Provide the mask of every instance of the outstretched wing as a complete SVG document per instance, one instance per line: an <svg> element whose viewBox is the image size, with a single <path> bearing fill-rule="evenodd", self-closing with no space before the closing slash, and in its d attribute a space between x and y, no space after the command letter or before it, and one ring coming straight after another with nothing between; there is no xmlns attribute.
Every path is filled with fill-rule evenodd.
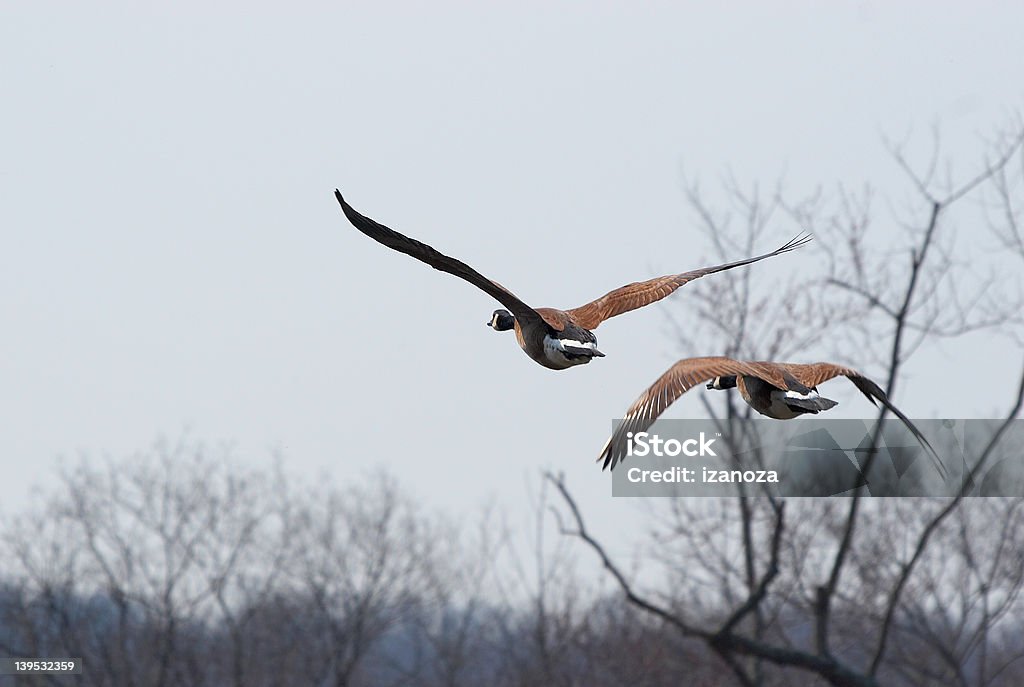
<svg viewBox="0 0 1024 687"><path fill-rule="evenodd" d="M345 201L340 191L336 189L335 195L344 213L354 227L366 235L385 246L421 261L436 269L456 276L476 286L497 300L514 315L521 327L541 319L539 314L509 291L481 274L461 261L443 254L428 245L397 232L359 213Z"/></svg>
<svg viewBox="0 0 1024 687"><path fill-rule="evenodd" d="M626 412L621 423L606 443L597 460L603 463L602 469L612 468L625 457L627 448L627 435L644 431L653 424L665 409L691 388L719 376L736 375L759 375L758 369L749 364L724 357L703 357L679 360L636 399Z"/></svg>
<svg viewBox="0 0 1024 687"><path fill-rule="evenodd" d="M653 303L666 297L683 285L700 277L746 265L796 249L804 245L813 238L808 235L800 235L773 252L739 261L656 278L642 282L633 283L614 290L593 301L568 312L579 326L592 330L605 320L610 318Z"/></svg>
<svg viewBox="0 0 1024 687"><path fill-rule="evenodd" d="M845 376L873 403L879 402L899 418L926 450L939 473L945 478L947 472L941 458L926 438L906 415L891 403L882 389L873 381L856 370L848 367L827 363L816 363L807 365L779 364L801 383L812 388L828 380L838 376Z"/></svg>

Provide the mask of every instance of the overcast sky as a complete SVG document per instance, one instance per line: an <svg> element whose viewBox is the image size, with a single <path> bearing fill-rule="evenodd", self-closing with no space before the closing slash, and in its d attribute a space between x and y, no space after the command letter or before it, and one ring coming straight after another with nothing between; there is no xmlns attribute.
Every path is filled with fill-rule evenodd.
<svg viewBox="0 0 1024 687"><path fill-rule="evenodd" d="M629 281L700 267L712 254L682 194L682 170L713 188L728 169L742 181L772 185L782 172L795 193L842 182L910 195L881 142L881 134L929 136L938 123L951 160L977 167L982 139L1024 103L1024 6L1019 3L503 3L327 3L288 7L265 3L4 3L0 5L0 313L0 464L6 512L27 504L29 487L50 478L58 456L127 456L162 435L233 444L239 460L260 464L278 449L288 470L344 478L384 465L423 503L467 513L492 500L515 509L543 466L563 471L594 523L623 530L636 504L610 498L610 480L592 463L617 416L671 361L721 350L681 351L666 329L664 308L684 308L685 288L662 305L612 320L597 331L606 358L561 373L543 369L520 352L512 337L483 327L497 303L467 284L384 248L352 229L331 195L337 185L358 210L476 266L534 306L574 307ZM960 348L922 351L896 401L913 417L983 414L990 409L958 405L927 366L962 363ZM794 253L761 270L767 282L801 263ZM1006 350L991 345L981 373L998 375ZM781 217L765 251L790 238L798 229ZM672 408L675 418L702 412L698 399L689 397ZM842 389L833 394L856 416L858 399Z"/></svg>

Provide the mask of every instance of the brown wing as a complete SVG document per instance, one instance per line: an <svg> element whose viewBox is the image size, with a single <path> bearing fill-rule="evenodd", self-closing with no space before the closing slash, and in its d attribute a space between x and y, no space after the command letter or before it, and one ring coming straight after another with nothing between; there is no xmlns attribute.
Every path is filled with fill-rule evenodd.
<svg viewBox="0 0 1024 687"><path fill-rule="evenodd" d="M614 290L587 304L568 311L576 324L587 329L593 329L606 319L643 307L666 297L683 285L700 277L746 265L796 249L810 241L812 237L800 235L773 252L739 261L656 278L642 282L633 283Z"/></svg>
<svg viewBox="0 0 1024 687"><path fill-rule="evenodd" d="M864 378L857 370L847 367L824 362L809 364L778 363L777 367L786 371L807 388L813 388L837 376L857 377Z"/></svg>
<svg viewBox="0 0 1024 687"><path fill-rule="evenodd" d="M754 376L781 390L809 391L808 387L792 374L792 368L802 366L791 364L783 364L765 361L745 362L754 372Z"/></svg>
<svg viewBox="0 0 1024 687"><path fill-rule="evenodd" d="M408 255L429 265L435 269L454 275L476 286L496 299L513 314L522 327L540 320L541 316L532 308L523 302L505 288L482 275L461 261L443 254L430 246L395 231L359 213L345 201L340 191L336 189L335 195L349 221L360 231L374 240L394 250Z"/></svg>
<svg viewBox="0 0 1024 687"><path fill-rule="evenodd" d="M900 419L907 428L927 451L936 468L944 478L947 473L942 460L927 439L906 415L891 403L882 389L873 381L853 368L822 362L808 365L780 364L779 367L784 368L801 383L811 388L838 376L845 376L874 404L879 402Z"/></svg>
<svg viewBox="0 0 1024 687"><path fill-rule="evenodd" d="M627 446L627 433L636 433L644 431L651 426L664 410L688 390L702 383L720 376L743 374L760 376L757 369L749 364L724 357L704 357L679 360L638 397L626 412L621 423L606 443L597 460L603 463L602 469L612 468L625 457Z"/></svg>
<svg viewBox="0 0 1024 687"><path fill-rule="evenodd" d="M537 308L536 311L547 324L554 330L559 332L564 331L566 327L573 324L566 312L552 308Z"/></svg>

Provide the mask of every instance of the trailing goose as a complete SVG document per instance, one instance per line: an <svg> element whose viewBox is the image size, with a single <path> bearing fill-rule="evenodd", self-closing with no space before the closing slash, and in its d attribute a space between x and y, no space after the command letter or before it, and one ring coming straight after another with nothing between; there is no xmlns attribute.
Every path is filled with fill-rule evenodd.
<svg viewBox="0 0 1024 687"><path fill-rule="evenodd" d="M532 308L499 284L485 277L461 261L443 254L425 244L397 232L359 213L347 203L340 192L335 190L336 197L345 215L358 230L383 245L417 259L436 269L456 276L472 284L495 298L505 309L496 309L486 324L496 331L514 330L518 343L527 355L542 366L557 370L588 363L592 358L605 356L597 348L597 340L592 331L604 320L658 301L688 282L706 275L746 265L796 249L811 240L810 236L800 235L776 250L766 254L738 261L630 284L614 290L589 303L574 309Z"/></svg>
<svg viewBox="0 0 1024 687"><path fill-rule="evenodd" d="M835 377L846 376L872 403L879 402L896 415L927 450L940 474L944 476L946 472L941 460L928 441L907 417L891 403L877 384L854 369L826 362L807 364L739 361L725 357L686 358L677 362L640 395L625 414L624 419L607 442L598 458L605 468L612 468L625 457L627 438L650 427L671 404L691 388L705 382L707 389L725 390L736 387L744 401L759 413L772 418L786 420L805 414L816 414L834 407L838 402L819 396L816 386Z"/></svg>

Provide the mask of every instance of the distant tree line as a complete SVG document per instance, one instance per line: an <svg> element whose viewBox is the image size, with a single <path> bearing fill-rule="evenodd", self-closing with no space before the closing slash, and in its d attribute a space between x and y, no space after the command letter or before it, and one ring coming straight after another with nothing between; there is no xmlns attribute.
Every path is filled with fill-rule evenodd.
<svg viewBox="0 0 1024 687"><path fill-rule="evenodd" d="M7 522L2 531L3 580L0 584L0 654L11 656L71 656L84 658L83 676L19 678L18 684L153 685L516 686L735 685L736 678L712 647L630 604L615 588L601 587L593 573L582 574L569 538L540 541L550 526L551 498L541 488L535 545L514 544L497 513L484 513L470 525L416 507L386 474L370 475L356 485L295 484L279 469L252 469L194 444L162 445L124 461L87 462L63 472L59 484L35 510ZM1024 511L1019 500L986 498L984 510L960 511L919 581L905 594L905 613L894 626L885 662L890 685L1024 685L1024 620L1019 599L1024 558ZM889 533L852 560L856 574L836 601L834 651L851 660L874 650L870 627L882 603L875 591L901 543L894 530L922 515L896 505L871 515L870 528ZM676 559L663 603L693 622L720 623L729 610L726 599L743 597L720 546L707 545L699 561ZM798 646L814 633L814 603L800 595L798 575L779 583L787 594L764 608L761 641ZM839 534L831 524L798 518L783 555L791 560L810 559ZM727 501L716 502L700 522L675 523L710 542L736 524ZM764 669L760 685L828 684L795 668ZM983 682L975 679L981 665L989 666ZM970 673L949 682L953 670Z"/></svg>

